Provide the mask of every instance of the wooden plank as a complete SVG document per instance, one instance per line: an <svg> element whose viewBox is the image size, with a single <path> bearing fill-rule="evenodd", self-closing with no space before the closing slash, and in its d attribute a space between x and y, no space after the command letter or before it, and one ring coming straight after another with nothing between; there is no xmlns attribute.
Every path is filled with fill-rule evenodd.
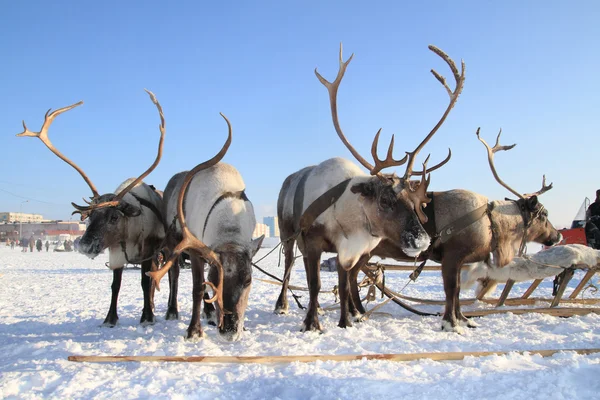
<svg viewBox="0 0 600 400"><path fill-rule="evenodd" d="M584 355L599 353L600 348L590 348L588 349L562 349L540 350L498 351L458 352L420 353L390 354L307 355L289 356L90 356L76 355L67 357L69 361L80 362L190 362L213 363L255 363L259 364L270 363L281 363L327 361L378 360L404 362L425 359L438 361L457 360L462 360L466 357L482 357L496 355L521 354L539 355L543 357L548 357L560 352L573 352Z"/></svg>
<svg viewBox="0 0 600 400"><path fill-rule="evenodd" d="M561 282L557 290L557 292L550 306L551 307L557 307L561 300L565 290L568 284L572 278L574 274L574 270L572 269L566 269L561 273L563 276Z"/></svg>
<svg viewBox="0 0 600 400"><path fill-rule="evenodd" d="M581 280L580 282L570 295L568 299L575 299L584 288L585 286L594 275L597 272L593 270L588 270L585 275Z"/></svg>
<svg viewBox="0 0 600 400"><path fill-rule="evenodd" d="M498 301L495 307L499 307L503 306L514 285L515 281L511 279L509 279L505 284L505 286Z"/></svg>
<svg viewBox="0 0 600 400"><path fill-rule="evenodd" d="M521 297L523 299L527 299L540 284L543 280L541 279L536 279Z"/></svg>
<svg viewBox="0 0 600 400"><path fill-rule="evenodd" d="M586 315L591 313L600 314L600 308L561 308L555 307L553 308L530 308L508 309L493 309L472 311L462 312L467 317L479 317L496 314L502 314L511 313L516 315L520 315L528 313L540 313L560 317L570 317L576 315Z"/></svg>

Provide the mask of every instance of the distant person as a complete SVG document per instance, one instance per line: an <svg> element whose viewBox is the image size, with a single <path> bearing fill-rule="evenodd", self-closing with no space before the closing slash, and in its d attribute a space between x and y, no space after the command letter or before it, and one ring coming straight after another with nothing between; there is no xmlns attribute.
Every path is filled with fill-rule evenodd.
<svg viewBox="0 0 600 400"><path fill-rule="evenodd" d="M22 252L27 252L27 239L23 238L20 241L20 243L22 248Z"/></svg>
<svg viewBox="0 0 600 400"><path fill-rule="evenodd" d="M33 252L33 250L35 243L35 241L33 236L32 235L29 239L29 243L28 241L30 252L34 253Z"/></svg>
<svg viewBox="0 0 600 400"><path fill-rule="evenodd" d="M36 248L38 252L41 252L43 245L43 241L42 243L41 239L38 239L36 242Z"/></svg>
<svg viewBox="0 0 600 400"><path fill-rule="evenodd" d="M586 214L587 220L585 228L586 233L586 237L590 245L595 249L600 249L600 188L596 192L596 198L594 202L588 207Z"/></svg>
<svg viewBox="0 0 600 400"><path fill-rule="evenodd" d="M10 242L11 250L14 250L15 246L15 241L14 239Z"/></svg>
<svg viewBox="0 0 600 400"><path fill-rule="evenodd" d="M50 244L48 240L45 242L46 253L47 252L49 251Z"/></svg>

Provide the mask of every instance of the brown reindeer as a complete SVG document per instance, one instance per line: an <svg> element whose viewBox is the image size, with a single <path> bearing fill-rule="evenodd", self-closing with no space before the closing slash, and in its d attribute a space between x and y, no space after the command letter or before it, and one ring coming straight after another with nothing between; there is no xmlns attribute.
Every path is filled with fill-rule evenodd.
<svg viewBox="0 0 600 400"><path fill-rule="evenodd" d="M550 246L558 243L562 240L562 236L549 221L547 211L539 201L538 196L551 189L553 184L547 185L544 177L541 189L534 193L522 195L503 182L497 174L494 164L494 154L498 151L511 149L516 145L504 146L499 145L500 131L493 149L479 135L479 128L476 136L486 147L491 170L496 180L518 198L518 200L490 201L484 196L462 189L439 192L429 192L428 195L432 200L425 210L431 222L424 227L433 239L430 247L418 260L429 259L441 263L446 303L441 329L462 332L461 325L476 327L475 322L466 319L460 310L459 296L460 292L460 271L463 264L484 261L497 268L507 265L524 247L527 242L535 242ZM351 294L350 308L357 317L365 311L360 301L356 278L360 269L369 260L363 259L363 263L355 267L348 275ZM413 261L416 259L400 251L393 244L384 241L370 254L376 256L404 261Z"/></svg>
<svg viewBox="0 0 600 400"><path fill-rule="evenodd" d="M337 117L337 91L352 56L344 63L340 45L339 72L333 83L328 82L315 70L318 79L328 89L333 123L337 134L356 159L369 171L371 176L367 175L351 162L340 158L327 160L316 166L307 167L291 175L284 182L278 198L278 215L285 258L285 281L274 312L287 313L288 305L286 294L289 275L293 261L293 248L296 241L303 256L310 293L310 304L301 330L321 330L317 314L318 305L317 296L320 288L319 263L322 252L337 252L341 270L339 283L342 309L339 326L344 327L351 325L347 315L348 280L345 272L367 261L372 251L384 240L400 252L416 256L429 247L430 237L424 230L422 224L428 220L421 208L421 204L430 202L425 193L430 180L426 175L445 164L451 157L450 151L446 160L431 168L427 169L425 160L422 171L413 171L413 166L417 155L441 126L457 100L464 83L464 62L460 75L453 61L442 51L432 46L429 48L446 61L452 70L456 81L455 89L451 90L442 76L432 70L433 75L446 87L451 101L438 122L416 149L400 160L395 160L392 156L394 141L393 135L385 160L378 159L377 148L380 130L375 136L372 146L372 154L375 162L374 166L365 160L350 144L343 133ZM404 177L380 173L385 168L403 165L407 164ZM410 177L421 175L421 181L411 185Z"/></svg>

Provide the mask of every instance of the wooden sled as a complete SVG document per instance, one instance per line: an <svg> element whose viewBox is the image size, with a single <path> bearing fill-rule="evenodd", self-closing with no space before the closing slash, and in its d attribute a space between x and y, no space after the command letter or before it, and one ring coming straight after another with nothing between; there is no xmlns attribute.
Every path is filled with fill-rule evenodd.
<svg viewBox="0 0 600 400"><path fill-rule="evenodd" d="M519 315L527 313L540 313L562 317L567 317L575 315L585 315L591 313L600 314L600 308L592 307L558 307L560 303L572 305L576 304L585 305L592 305L600 303L600 298L577 298L597 271L600 266L576 265L564 270L559 276L558 283L556 287L555 294L552 298L530 297L543 280L539 279L535 280L520 298L508 298L515 282L510 280L506 282L500 298L494 299L484 298L489 288L482 290L477 298L460 300L461 306L472 305L478 302L486 303L495 307L490 309L462 312L466 317L478 317L495 314L513 313ZM370 283L380 289L385 296L404 308L419 315L439 315L421 311L406 302L428 305L444 305L446 300L423 299L400 294L383 285L382 280L377 277L378 271L382 270L405 271L414 271L416 266L408 265L394 265L378 263L369 263L362 269ZM567 298L563 298L565 290L573 277L574 272L579 269L588 271L573 291ZM441 266L424 266L423 271L441 271ZM532 306L540 302L550 303L548 307L541 308ZM531 308L504 308L504 306L531 306Z"/></svg>

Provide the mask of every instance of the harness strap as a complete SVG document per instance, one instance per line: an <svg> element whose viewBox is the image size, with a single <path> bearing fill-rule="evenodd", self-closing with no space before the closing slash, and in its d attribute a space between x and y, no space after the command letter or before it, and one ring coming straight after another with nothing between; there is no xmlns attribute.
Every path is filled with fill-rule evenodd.
<svg viewBox="0 0 600 400"><path fill-rule="evenodd" d="M340 198L345 191L351 179L348 179L331 188L324 193L309 205L302 215L299 222L299 232L306 232L312 225L317 218Z"/></svg>
<svg viewBox="0 0 600 400"><path fill-rule="evenodd" d="M236 192L225 192L214 202L209 211L206 218L203 229L202 237L204 237L205 232L210 216L212 212L219 203L223 200L229 198L234 198L239 199L245 201L249 200L246 195L244 190Z"/></svg>
<svg viewBox="0 0 600 400"><path fill-rule="evenodd" d="M151 210L159 220L160 222L163 219L162 214L158 208L150 201L146 199L139 196L132 192L129 192L141 205Z"/></svg>
<svg viewBox="0 0 600 400"><path fill-rule="evenodd" d="M489 205L486 203L480 207L466 214L452 222L448 224L440 230L439 234L439 238L442 243L447 242L454 234L458 233L472 224L485 216L488 212Z"/></svg>

